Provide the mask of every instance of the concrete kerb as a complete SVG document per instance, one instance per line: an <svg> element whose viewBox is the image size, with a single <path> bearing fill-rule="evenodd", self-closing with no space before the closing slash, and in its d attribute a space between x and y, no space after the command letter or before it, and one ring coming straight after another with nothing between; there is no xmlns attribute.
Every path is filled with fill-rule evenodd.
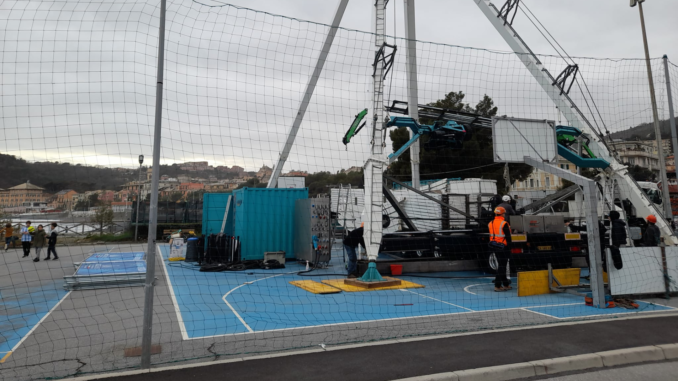
<svg viewBox="0 0 678 381"><path fill-rule="evenodd" d="M443 373L402 379L397 381L503 381L568 372L649 362L678 359L678 344L665 344L667 345L649 346L631 348L551 359L482 368Z"/></svg>

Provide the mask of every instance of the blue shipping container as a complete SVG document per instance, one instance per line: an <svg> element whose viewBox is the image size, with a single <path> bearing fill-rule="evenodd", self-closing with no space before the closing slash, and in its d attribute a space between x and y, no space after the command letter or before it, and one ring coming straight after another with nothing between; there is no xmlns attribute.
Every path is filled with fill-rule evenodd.
<svg viewBox="0 0 678 381"><path fill-rule="evenodd" d="M232 193L205 193L203 196L202 232L206 236L220 233L227 202ZM233 203L229 212L229 214L225 231L226 235L233 231Z"/></svg>
<svg viewBox="0 0 678 381"><path fill-rule="evenodd" d="M226 233L240 238L241 246L241 260L263 260L264 252L285 251L287 258L295 258L294 247L294 212L296 199L308 199L308 188L289 189L279 188L244 188L233 191L233 205L234 213L233 217L234 225L232 230L227 230ZM225 210L222 208L222 217Z"/></svg>

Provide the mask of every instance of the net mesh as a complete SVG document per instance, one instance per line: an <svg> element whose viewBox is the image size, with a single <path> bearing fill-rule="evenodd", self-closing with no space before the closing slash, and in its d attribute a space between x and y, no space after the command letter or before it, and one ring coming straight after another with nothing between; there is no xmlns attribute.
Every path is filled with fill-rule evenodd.
<svg viewBox="0 0 678 381"><path fill-rule="evenodd" d="M562 284L587 283L586 234L570 239L565 232L583 232L586 224L573 194L544 209L553 219L510 219L514 234L529 233L525 243L517 236L508 251L493 253L486 243L497 195L510 194L515 211L532 213L544 206L532 204L573 184L567 180L522 164L494 162L491 128L468 128L463 138L430 134L422 137L421 172L423 195L412 190L409 151L388 167L386 182L398 208L383 198L384 236L378 269L384 276L399 271L390 264L404 265L403 289L357 292L343 283L353 256L365 259L359 242L345 239L365 218L363 165L370 155L373 110L368 111L367 125L344 146L341 140L357 113L371 105L375 47L372 33L339 28L283 172L286 185L303 176L306 189L292 189L268 197L263 191L286 140L329 26L214 2L169 1L167 10L156 276L152 343L158 345L152 364L232 358L250 354L406 337L590 319L639 312L668 312L674 308L648 296L636 309L588 307L583 296L549 292L547 267L550 262ZM0 7L1 120L0 141L2 219L13 228L0 268L0 354L3 380L61 377L139 367L144 298L143 279L150 206L150 159L138 166L138 154L151 158L157 69L158 1L4 1ZM514 53L417 41L419 103L486 117L504 116L569 123ZM658 181L658 164L645 59L563 58L554 54L535 56L556 77L574 60L580 69L569 95L595 132L607 138L636 181ZM667 247L665 269L659 247L642 247L649 234L642 210L621 202L638 189L628 181L607 185L608 199L599 198L599 217L619 209L628 237L620 251L624 270L616 269L617 255L604 253L613 295L663 294L667 287L675 292L678 251ZM384 86L385 107L407 99L404 39L386 36L398 49ZM670 139L666 79L662 59L651 59L663 138ZM410 137L404 128L389 128L385 136L386 153L396 152ZM285 268L261 264L264 252L286 250ZM603 245L618 247L621 232L607 221ZM320 239L318 249L299 261L297 242L313 245L312 235ZM38 225L49 235L56 231L58 261L44 259L54 257ZM294 210L296 201L309 197L314 200L310 217ZM678 67L668 62L674 102L678 97ZM660 202L659 186L644 185L645 200ZM188 257L193 248L206 267L172 259ZM576 173L575 164L559 158L556 167ZM421 117L419 123L441 127L434 117ZM362 273L368 264L361 260L356 271Z"/></svg>

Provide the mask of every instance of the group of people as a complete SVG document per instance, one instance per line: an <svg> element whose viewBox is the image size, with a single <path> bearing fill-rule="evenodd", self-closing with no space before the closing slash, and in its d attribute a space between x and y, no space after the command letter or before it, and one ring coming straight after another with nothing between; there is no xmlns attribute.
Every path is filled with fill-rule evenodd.
<svg viewBox="0 0 678 381"><path fill-rule="evenodd" d="M57 234L56 230L57 222L50 223L51 229L49 236L42 225L38 225L36 230L32 225L31 221L27 221L25 226L21 227L19 235L23 251L23 258L30 257L32 247L35 252L34 262L40 261L40 257L43 249L47 247L46 257L42 260L56 260L59 258L56 252ZM0 233L4 233L5 237L5 251L7 251L13 239L14 230L11 224L7 223Z"/></svg>

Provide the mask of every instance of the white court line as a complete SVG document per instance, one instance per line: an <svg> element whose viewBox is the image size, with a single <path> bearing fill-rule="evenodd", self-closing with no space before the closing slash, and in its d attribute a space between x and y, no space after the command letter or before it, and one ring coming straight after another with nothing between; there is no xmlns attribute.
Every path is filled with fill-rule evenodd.
<svg viewBox="0 0 678 381"><path fill-rule="evenodd" d="M174 290L169 274L165 265L164 258L162 255L162 252L160 248L160 245L156 245L156 253L160 258L161 263L166 276L171 298L173 302L175 311L183 340L187 340L189 339L186 328L180 309L179 304L175 295Z"/></svg>
<svg viewBox="0 0 678 381"><path fill-rule="evenodd" d="M69 291L39 320L37 324L35 324L27 334L23 336L20 340L9 352L4 352L8 354L3 358L3 362L8 358L10 354L17 350L20 345L29 337L46 318L70 295L72 291Z"/></svg>
<svg viewBox="0 0 678 381"><path fill-rule="evenodd" d="M483 285L487 284L485 283L481 284L478 284L470 285L464 288L464 291L468 293L473 295L477 295L477 294L470 291L468 289L471 287Z"/></svg>
<svg viewBox="0 0 678 381"><path fill-rule="evenodd" d="M649 304L660 306L675 310L678 309L678 308L672 306L659 304L660 303L646 301L642 300L638 300L638 301Z"/></svg>
<svg viewBox="0 0 678 381"><path fill-rule="evenodd" d="M521 308L521 310L529 312L536 314L553 318L560 320L562 319L562 318L547 314L535 311L530 310L526 308Z"/></svg>
<svg viewBox="0 0 678 381"><path fill-rule="evenodd" d="M477 312L477 311L464 307L447 302L444 301L439 299L434 298L418 293L404 289L399 290L405 292L409 292L422 297L425 298L433 300L446 304L460 308L473 312Z"/></svg>
<svg viewBox="0 0 678 381"><path fill-rule="evenodd" d="M234 291L242 287L259 281L268 279L284 275L289 275L286 273L282 273L284 274L280 274L267 277L248 282L247 282L232 289L223 296L222 299L246 328L250 333L254 333L254 330L249 326L235 309L231 305L227 300L228 295Z"/></svg>

